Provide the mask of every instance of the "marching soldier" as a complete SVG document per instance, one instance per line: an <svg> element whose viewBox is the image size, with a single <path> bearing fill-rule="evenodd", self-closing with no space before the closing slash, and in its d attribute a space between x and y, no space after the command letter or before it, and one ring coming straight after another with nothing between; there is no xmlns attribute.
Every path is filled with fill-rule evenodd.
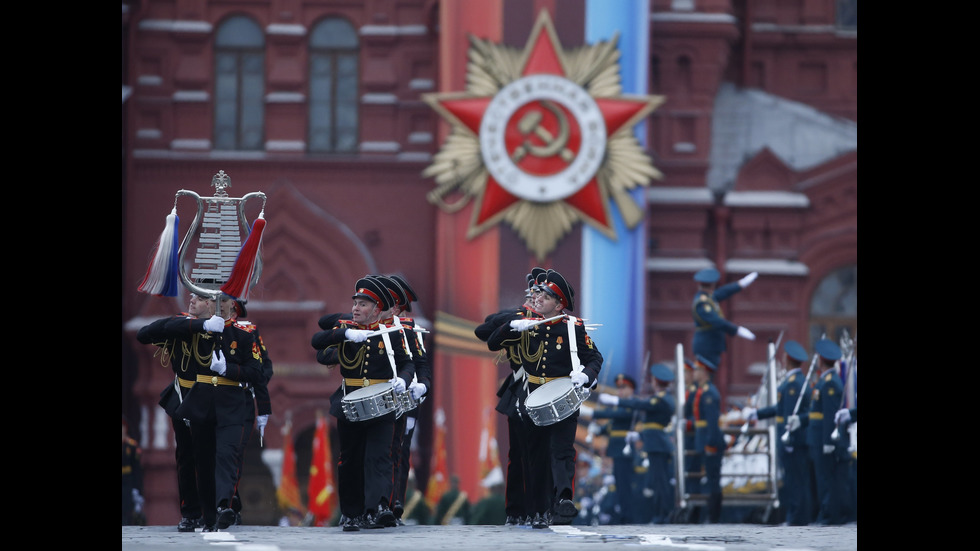
<svg viewBox="0 0 980 551"><path fill-rule="evenodd" d="M600 393L597 398L598 403L612 407L604 409L598 409L593 412L593 419L610 419L604 425L600 434L605 434L607 438L606 456L612 459L617 501L613 518L623 524L633 524L637 522L636 516L641 513L637 504L639 497L636 490L637 478L635 471L636 455L631 441L627 440L627 434L633 431L638 419L638 412L631 405L636 384L633 378L621 373L616 376L617 395Z"/></svg>
<svg viewBox="0 0 980 551"><path fill-rule="evenodd" d="M178 481L185 476L195 480L203 530L208 532L227 527L235 520L234 511L228 507L237 486L237 455L247 411L241 392L242 383L265 384L258 345L247 330L235 327L216 312L214 299L192 294L188 314L158 320L142 328L136 335L140 343L160 345L175 363L174 369L179 371L176 383L182 390L172 418L178 442ZM193 473L182 472L181 456L188 443L192 450ZM194 531L198 521L186 515L178 526L178 531ZM181 428L185 418L191 428L187 433ZM186 503L181 495L182 514ZM187 503L188 511L194 506Z"/></svg>
<svg viewBox="0 0 980 551"><path fill-rule="evenodd" d="M841 357L840 347L828 338L816 342L815 349L819 359L819 371L816 384L812 392L806 432L806 440L814 469L819 507L816 523L828 525L842 524L846 521L847 475L848 455L846 438L834 440L831 436L834 429L833 419L841 405L843 397L843 383L839 375L836 363Z"/></svg>
<svg viewBox="0 0 980 551"><path fill-rule="evenodd" d="M367 276L356 281L350 319L341 319L341 315L332 315L333 327L316 333L310 343L318 351L317 358L322 363L328 356L327 349L336 348L336 358L342 370L342 384L331 397L331 414L336 416L340 447L338 492L344 531L356 531L365 528L393 527L398 524L389 502L394 491L392 450L396 412L392 411L371 419L350 421L343 412L342 400L350 392L370 385L389 382L395 392L404 392L415 375L415 367L398 332L379 334L381 314L393 305L390 292L376 279Z"/></svg>
<svg viewBox="0 0 980 551"><path fill-rule="evenodd" d="M738 281L717 287L720 275L717 269L707 268L698 271L693 278L699 285L692 304L692 314L695 325L695 331L692 343L692 354L702 356L715 366L721 366L721 355L727 348L726 336L737 336L754 341L755 335L748 329L726 320L719 303L746 288L757 278L758 272L752 272Z"/></svg>
<svg viewBox="0 0 980 551"><path fill-rule="evenodd" d="M381 323L392 327L396 322L407 329L401 333L415 366L416 378L407 386L414 400L418 401L431 392L432 384L432 370L423 346L423 334L415 331L416 323L413 318L400 316L405 312L411 312L411 303L419 301L417 295L404 278L396 275L378 277L391 294L395 302L384 318ZM393 512L399 525L404 525L402 518L406 501L407 485L411 464L411 443L417 421L419 407L414 407L396 420L392 451L395 470L394 485Z"/></svg>
<svg viewBox="0 0 980 551"><path fill-rule="evenodd" d="M524 373L522 367L519 347L513 346L505 350L512 372L502 382L496 395L500 398L495 410L507 417L509 449L504 493L505 501L505 525L523 525L530 524L532 510L528 501L526 492L527 468L527 430L519 410L519 403L527 396L524 392ZM482 341L486 342L497 328L518 319L537 319L538 315L533 310L535 295L540 292L537 288L537 278L546 274L547 270L535 266L526 276L525 302L521 307L504 310L487 316L484 322L474 330L475 335Z"/></svg>
<svg viewBox="0 0 980 551"><path fill-rule="evenodd" d="M688 420L695 426L694 447L702 456L705 475L705 482L701 492L708 494L707 512L707 523L719 523L722 505L721 474L721 463L727 446L720 426L720 394L710 379L718 367L705 357L698 355L693 363L693 371L692 376L697 388L691 401L691 409L692 417Z"/></svg>
<svg viewBox="0 0 980 551"><path fill-rule="evenodd" d="M565 315L565 310L574 310L574 289L559 272L548 270L541 285L542 292L536 297L534 310L541 316L542 320L519 319L498 327L487 341L490 350L519 345L523 368L527 375L527 390L529 395L546 383L561 378L569 378L575 387L592 387L601 368L602 357L587 333L582 320ZM549 527L552 512L557 522L570 523L579 513L573 501L576 450L574 446L579 410L564 419L545 426L537 426L526 416L526 402L521 405L521 414L527 419L529 472L534 474L527 481L534 513L532 528L541 529ZM544 474L550 471L550 478Z"/></svg>
<svg viewBox="0 0 980 551"><path fill-rule="evenodd" d="M138 524L145 525L145 518L137 519L141 516L144 499L142 493L143 489L142 452L136 440L130 437L128 433L129 428L127 419L123 415L122 422L122 526Z"/></svg>
<svg viewBox="0 0 980 551"><path fill-rule="evenodd" d="M245 452L252 433L253 426L258 428L260 435L260 443L264 437L264 431L271 413L271 399L268 389L268 382L273 374L273 365L269 356L268 351L255 324L245 319L248 314L246 309L247 299L233 300L233 306L231 314L234 323L241 326L253 334L255 339L259 346L262 359L262 368L266 383L262 384L243 384L247 415L241 442L239 446L238 473L238 482L231 506L235 513L235 525L241 524L242 503L238 487L240 483L244 465Z"/></svg>
<svg viewBox="0 0 980 551"><path fill-rule="evenodd" d="M811 493L811 473L805 431L800 430L789 433L786 442L782 437L785 432L786 421L794 412L797 402L800 401L800 411L809 411L809 392L802 387L807 374L803 371L809 359L809 355L803 346L793 340L786 342L785 347L787 372L777 389L777 404L756 410L750 407L743 409L743 418L750 422L760 419L775 418L777 438L776 442L778 459L783 470L783 480L778 492L780 502L784 509L786 523L793 526L807 526L812 518L810 507L812 498Z"/></svg>

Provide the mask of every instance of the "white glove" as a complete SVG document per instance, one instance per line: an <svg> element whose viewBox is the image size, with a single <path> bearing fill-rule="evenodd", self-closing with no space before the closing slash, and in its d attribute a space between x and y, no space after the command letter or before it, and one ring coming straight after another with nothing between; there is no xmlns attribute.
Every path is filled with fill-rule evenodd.
<svg viewBox="0 0 980 551"><path fill-rule="evenodd" d="M755 340L755 336L753 332L746 328L741 326L737 327L737 336L744 338L748 340Z"/></svg>
<svg viewBox="0 0 980 551"><path fill-rule="evenodd" d="M345 332L345 338L350 341L355 342L362 342L366 340L368 336L369 331L365 330L353 329L347 329Z"/></svg>
<svg viewBox="0 0 980 551"><path fill-rule="evenodd" d="M588 377L582 372L573 372L570 376L571 381L575 387L580 387L588 383Z"/></svg>
<svg viewBox="0 0 980 551"><path fill-rule="evenodd" d="M227 368L225 359L223 355L220 350L215 350L212 354L211 371L215 372L222 376L225 375Z"/></svg>
<svg viewBox="0 0 980 551"><path fill-rule="evenodd" d="M742 411L742 418L746 421L757 421L758 419L757 412L756 408L749 407L745 407Z"/></svg>
<svg viewBox="0 0 980 551"><path fill-rule="evenodd" d="M512 320L509 325L513 329L517 331L525 331L535 324L535 320L524 319Z"/></svg>
<svg viewBox="0 0 980 551"><path fill-rule="evenodd" d="M598 397L598 401L600 404L607 405L617 406L619 402L619 397L614 395L604 393L600 393Z"/></svg>
<svg viewBox="0 0 980 551"><path fill-rule="evenodd" d="M204 322L203 327L205 331L212 332L223 332L225 323L225 320L219 315L216 314Z"/></svg>
<svg viewBox="0 0 980 551"><path fill-rule="evenodd" d="M851 417L848 409L844 408L837 411L835 415L835 424L838 425L844 424L850 422Z"/></svg>
<svg viewBox="0 0 980 551"><path fill-rule="evenodd" d="M739 280L739 284L743 289L747 287L755 281L758 276L758 272L753 272Z"/></svg>
<svg viewBox="0 0 980 551"><path fill-rule="evenodd" d="M265 414L263 415L259 415L256 419L257 425L259 429L260 434L260 438L264 438L264 430L268 422L269 414Z"/></svg>
<svg viewBox="0 0 980 551"><path fill-rule="evenodd" d="M426 385L413 381L408 388L414 400L420 400L422 396L426 393L427 389Z"/></svg>
<svg viewBox="0 0 980 551"><path fill-rule="evenodd" d="M401 393L405 391L406 387L405 383L403 379L399 377L395 377L388 381L392 384L393 390L397 393Z"/></svg>
<svg viewBox="0 0 980 551"><path fill-rule="evenodd" d="M140 493L138 489L134 488L132 490L132 498L134 505L134 513L141 513L145 499Z"/></svg>
<svg viewBox="0 0 980 551"><path fill-rule="evenodd" d="M583 403L579 409L581 417L587 419L592 419L594 414L594 409Z"/></svg>
<svg viewBox="0 0 980 551"><path fill-rule="evenodd" d="M834 452L835 450L835 446L833 445L829 445L825 444L824 446L823 444L823 454L829 454Z"/></svg>
<svg viewBox="0 0 980 551"><path fill-rule="evenodd" d="M649 488L644 488L642 491L642 495L646 498L652 498L654 494L654 490L653 490Z"/></svg>
<svg viewBox="0 0 980 551"><path fill-rule="evenodd" d="M626 443L630 443L638 441L640 437L639 433L635 431L628 431L625 438Z"/></svg>
<svg viewBox="0 0 980 551"><path fill-rule="evenodd" d="M801 425L799 415L792 415L787 418L786 427L788 431L792 432L798 429Z"/></svg>

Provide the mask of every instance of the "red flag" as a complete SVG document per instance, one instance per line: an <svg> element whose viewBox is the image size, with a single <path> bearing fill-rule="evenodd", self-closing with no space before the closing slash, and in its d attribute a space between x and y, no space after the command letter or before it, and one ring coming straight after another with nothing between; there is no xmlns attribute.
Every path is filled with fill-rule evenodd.
<svg viewBox="0 0 980 551"><path fill-rule="evenodd" d="M308 500L309 510L313 517L313 526L326 526L333 514L335 491L333 477L331 451L326 420L322 412L317 411L316 425L312 445L312 459L310 467L308 490Z"/></svg>
<svg viewBox="0 0 980 551"><path fill-rule="evenodd" d="M296 463L294 447L291 432L291 421L287 420L283 428L283 458L280 481L277 491L278 504L283 513L295 512L301 515L306 514L300 499L296 474Z"/></svg>
<svg viewBox="0 0 980 551"><path fill-rule="evenodd" d="M429 505L434 509L442 496L449 489L448 464L446 446L446 439L445 416L444 411L440 408L435 412L436 431L434 445L436 459L433 466L428 482L425 498Z"/></svg>

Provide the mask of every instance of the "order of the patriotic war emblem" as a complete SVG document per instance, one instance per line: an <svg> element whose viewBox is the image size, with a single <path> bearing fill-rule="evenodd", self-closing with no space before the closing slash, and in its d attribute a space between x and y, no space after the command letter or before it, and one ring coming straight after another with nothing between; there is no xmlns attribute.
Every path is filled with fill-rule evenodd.
<svg viewBox="0 0 980 551"><path fill-rule="evenodd" d="M523 50L487 42L471 35L466 92L426 94L422 98L452 126L451 134L422 175L435 178L436 186L427 197L446 212L456 212L475 199L468 237L473 238L501 221L509 224L539 259L546 257L577 222L586 222L614 240L616 234L610 214L609 198L613 200L628 227L634 228L645 216L629 192L662 177L631 132L633 127L664 101L662 96L622 95L620 81L616 38L567 51L562 48L547 12L542 11Z"/></svg>

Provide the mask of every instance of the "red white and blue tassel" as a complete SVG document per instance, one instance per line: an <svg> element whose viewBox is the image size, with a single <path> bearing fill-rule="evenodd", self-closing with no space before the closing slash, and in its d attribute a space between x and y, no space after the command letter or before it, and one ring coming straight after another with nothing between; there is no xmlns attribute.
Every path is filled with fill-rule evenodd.
<svg viewBox="0 0 980 551"><path fill-rule="evenodd" d="M221 291L233 297L237 300L247 300L250 289L258 252L261 242L264 228L266 223L263 211L254 222L248 236L237 257L228 281L221 287Z"/></svg>
<svg viewBox="0 0 980 551"><path fill-rule="evenodd" d="M137 291L158 296L176 297L178 292L178 227L179 221L175 207L168 216L166 225L159 239L154 256L148 268L143 281Z"/></svg>

